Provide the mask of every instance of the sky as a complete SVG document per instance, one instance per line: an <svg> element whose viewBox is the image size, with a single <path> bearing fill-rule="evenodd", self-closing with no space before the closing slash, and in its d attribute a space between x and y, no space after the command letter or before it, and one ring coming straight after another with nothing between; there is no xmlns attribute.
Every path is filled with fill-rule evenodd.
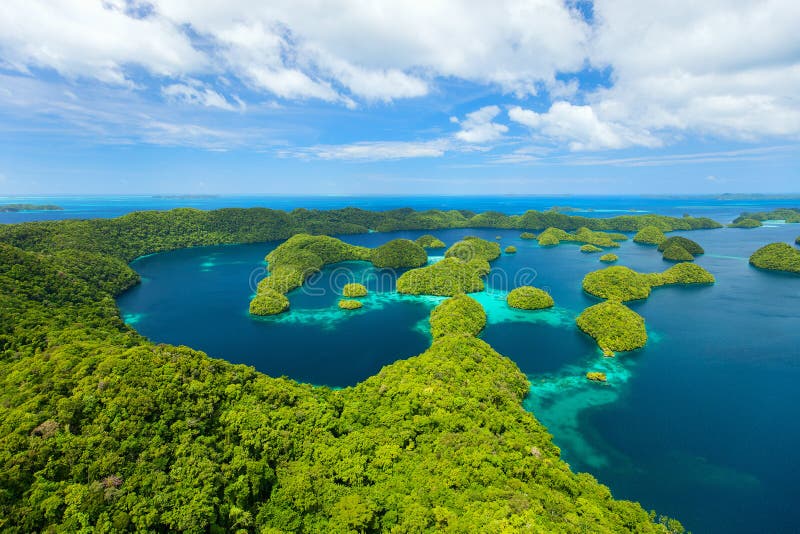
<svg viewBox="0 0 800 534"><path fill-rule="evenodd" d="M800 193L800 3L796 0L612 0L378 1L350 0L3 0L0 4L0 194L274 194L278 195L471 194Z"/></svg>

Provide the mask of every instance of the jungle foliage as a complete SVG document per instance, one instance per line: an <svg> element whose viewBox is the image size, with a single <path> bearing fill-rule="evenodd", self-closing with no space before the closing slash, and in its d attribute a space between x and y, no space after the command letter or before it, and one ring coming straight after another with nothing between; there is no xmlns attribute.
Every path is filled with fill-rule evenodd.
<svg viewBox="0 0 800 534"><path fill-rule="evenodd" d="M600 256L599 261L606 263L612 263L617 262L619 258L617 254L611 253L607 253Z"/></svg>
<svg viewBox="0 0 800 534"><path fill-rule="evenodd" d="M239 216L251 210L235 210L230 218L219 213L187 211L185 221L174 221L186 235L167 224L182 211L125 216L125 231L113 221L75 221L2 227L2 238L26 249L0 242L0 502L0 529L9 533L154 531L219 532L472 531L478 525L485 531L677 533L683 530L676 521L652 516L635 503L617 500L590 475L572 473L545 429L521 404L530 384L515 364L472 335L444 334L419 356L394 363L355 387L333 390L266 376L249 367L214 359L190 348L151 343L121 322L113 297L139 279L124 262L140 254L243 237L259 240L288 230ZM369 212L341 210L341 219L297 209L280 222L325 228L354 228L377 222ZM362 252L324 242L284 256L287 271L324 262ZM209 235L207 221L219 218L220 226Z"/></svg>
<svg viewBox="0 0 800 534"><path fill-rule="evenodd" d="M343 286L342 293L343 297L362 297L367 295L368 291L365 285L358 283L348 283Z"/></svg>
<svg viewBox="0 0 800 534"><path fill-rule="evenodd" d="M588 293L603 299L617 300L621 302L647 298L650 294L652 287L680 284L712 284L716 282L712 274L699 265L688 263L679 263L660 273L639 273L625 266L612 266L588 273L584 278L582 284L584 290Z"/></svg>
<svg viewBox="0 0 800 534"><path fill-rule="evenodd" d="M685 249L684 247L677 243L673 243L665 248L662 256L664 260L677 262L692 261L694 260L694 256Z"/></svg>
<svg viewBox="0 0 800 534"><path fill-rule="evenodd" d="M656 226L646 226L637 232L633 239L634 243L653 245L659 245L667 239L667 238L662 229Z"/></svg>
<svg viewBox="0 0 800 534"><path fill-rule="evenodd" d="M749 212L743 212L740 216L733 220L733 225L737 225L748 219L757 221L776 220L783 220L788 223L800 223L800 208L779 208L771 211L747 213Z"/></svg>
<svg viewBox="0 0 800 534"><path fill-rule="evenodd" d="M704 249L697 242L681 236L674 236L668 238L658 245L658 251L663 252L671 246L678 245L684 249L690 254L694 256L704 254Z"/></svg>
<svg viewBox="0 0 800 534"><path fill-rule="evenodd" d="M500 247L498 243L472 236L468 236L453 244L445 253L445 257L449 258L453 257L458 258L464 261L469 261L475 259L480 259L486 261L492 261L500 256Z"/></svg>
<svg viewBox="0 0 800 534"><path fill-rule="evenodd" d="M759 249L752 254L748 262L754 266L763 269L783 271L787 272L800 274L800 251L786 243L771 243Z"/></svg>
<svg viewBox="0 0 800 534"><path fill-rule="evenodd" d="M474 299L464 294L459 294L445 300L434 309L430 315L431 335L435 340L446 335L461 334L476 336L482 331L486 323L486 314L482 306Z"/></svg>
<svg viewBox="0 0 800 534"><path fill-rule="evenodd" d="M576 322L580 329L595 339L602 350L607 353L612 352L630 351L644 346L647 341L647 336L644 319L637 313L618 301L610 300L588 307L577 317Z"/></svg>
<svg viewBox="0 0 800 534"><path fill-rule="evenodd" d="M370 258L373 264L379 268L412 268L419 267L427 263L427 254L424 248L413 241L406 239L395 239L377 247L372 250Z"/></svg>
<svg viewBox="0 0 800 534"><path fill-rule="evenodd" d="M507 296L507 304L511 307L521 309L531 310L547 308L554 306L554 301L551 295L544 290L531 286L522 286L512 290Z"/></svg>
<svg viewBox="0 0 800 534"><path fill-rule="evenodd" d="M430 249L443 248L446 246L444 242L432 235L426 234L416 239L415 242L421 246L426 249Z"/></svg>
<svg viewBox="0 0 800 534"><path fill-rule="evenodd" d="M756 219L750 218L743 218L739 217L736 221L728 225L728 227L733 228L742 228L749 229L761 227L762 225L761 221Z"/></svg>
<svg viewBox="0 0 800 534"><path fill-rule="evenodd" d="M482 273L473 262L488 264L485 260L476 259L466 262L456 257L450 257L428 266L410 270L402 274L397 280L397 291L401 293L418 295L422 294L444 296L452 296L461 293L470 293L483 290L484 284L482 277Z"/></svg>
<svg viewBox="0 0 800 534"><path fill-rule="evenodd" d="M354 310L359 309L363 307L363 303L361 301L348 299L340 299L338 303L338 308L345 310Z"/></svg>

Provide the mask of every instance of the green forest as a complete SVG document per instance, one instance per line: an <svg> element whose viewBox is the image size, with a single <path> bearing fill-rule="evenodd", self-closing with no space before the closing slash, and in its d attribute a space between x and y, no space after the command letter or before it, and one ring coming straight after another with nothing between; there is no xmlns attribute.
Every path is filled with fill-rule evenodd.
<svg viewBox="0 0 800 534"><path fill-rule="evenodd" d="M0 227L0 459L0 530L15 533L42 531L71 532L174 531L199 532L469 532L479 525L485 532L683 532L679 522L645 512L639 504L617 500L590 475L571 472L545 428L520 404L530 384L514 363L474 336L486 319L468 296L445 302L430 316L436 339L423 354L391 364L357 386L335 390L262 375L250 367L227 363L186 347L152 344L123 323L113 298L140 280L126 262L140 255L189 246L284 239L295 233L355 232L405 225L442 227L440 218L469 222L479 215L401 211L388 215L355 210L278 212L267 210L180 211L134 213L117 219L29 223ZM596 222L634 230L642 220L628 216ZM314 250L325 262L342 251L334 246ZM509 220L484 214L485 225ZM299 254L294 260L316 261L307 254Z"/></svg>

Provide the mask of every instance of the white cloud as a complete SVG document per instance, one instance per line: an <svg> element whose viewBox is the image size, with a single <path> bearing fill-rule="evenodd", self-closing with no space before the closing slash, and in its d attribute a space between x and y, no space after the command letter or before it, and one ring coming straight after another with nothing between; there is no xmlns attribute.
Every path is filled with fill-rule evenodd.
<svg viewBox="0 0 800 534"><path fill-rule="evenodd" d="M553 104L547 113L538 113L518 107L509 108L509 119L523 125L551 140L567 143L570 150L575 151L584 150L617 149L635 145L654 147L660 145L660 141L645 131L633 131L621 124L605 121L599 118L591 106L573 105L567 102L560 101Z"/></svg>
<svg viewBox="0 0 800 534"><path fill-rule="evenodd" d="M172 100L187 103L226 110L234 110L238 108L230 103L224 96L200 83L196 82L190 85L181 83L168 85L162 88L162 94ZM243 103L239 102L239 107L243 107Z"/></svg>
<svg viewBox="0 0 800 534"><path fill-rule="evenodd" d="M712 0L702 2L676 1L639 2L632 0L597 0L593 6L598 23L592 43L591 59L597 65L613 67L614 85L587 98L593 107L605 120L622 122L630 128L710 134L716 137L755 140L767 137L799 137L800 130L800 41L797 37L797 29L800 24L800 3L793 0L744 1Z"/></svg>
<svg viewBox="0 0 800 534"><path fill-rule="evenodd" d="M8 66L23 71L30 67L50 68L69 78L83 77L94 78L111 84L130 84L125 68L134 65L142 67L157 75L172 76L195 72L206 66L206 57L194 48L184 31L168 20L156 17L138 18L130 16L116 3L85 0L4 0L0 5L0 55Z"/></svg>
<svg viewBox="0 0 800 534"><path fill-rule="evenodd" d="M467 114L465 119L460 121L455 117L451 117L450 121L461 126L461 130L455 134L456 138L467 143L485 143L499 139L508 131L508 127L492 121L500 112L500 108L494 105L481 108L473 112Z"/></svg>
<svg viewBox="0 0 800 534"><path fill-rule="evenodd" d="M390 141L359 142L350 144L332 145L319 145L298 150L285 151L281 154L289 157L294 156L313 157L326 160L372 161L417 158L442 157L450 147L450 142L445 139L435 139L437 140L413 142Z"/></svg>

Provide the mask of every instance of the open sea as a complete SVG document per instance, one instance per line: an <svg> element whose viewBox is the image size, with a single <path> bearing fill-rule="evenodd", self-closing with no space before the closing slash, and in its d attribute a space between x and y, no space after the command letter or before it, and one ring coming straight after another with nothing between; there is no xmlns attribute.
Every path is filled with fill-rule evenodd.
<svg viewBox="0 0 800 534"><path fill-rule="evenodd" d="M707 252L696 261L715 275L718 283L709 287L656 287L648 300L630 303L646 320L650 340L644 349L603 359L592 340L575 328L574 317L597 300L581 292L581 280L586 273L603 267L596 254L581 254L574 243L541 249L535 241L520 240L518 230L454 229L431 232L449 245L468 234L517 246L517 255L503 255L493 263L485 291L473 295L487 309L488 325L481 337L526 372L533 386L523 405L545 424L573 470L590 472L611 489L615 497L639 501L644 507L676 518L695 533L799 532L795 511L800 488L800 276L759 271L746 260L759 246L776 241L793 242L800 233L800 225L775 222L756 229L723 229L676 233L698 241ZM218 358L250 365L265 373L333 387L352 386L395 360L418 354L428 346L427 317L440 298L400 296L393 291L397 273L377 270L361 261L330 266L289 295L292 311L273 318L251 318L246 311L257 281L264 276L264 256L279 242L195 248L146 256L131 263L143 282L117 299L124 319L152 341L192 346ZM262 206L283 209L300 207L324 209L351 206L380 210L400 207L487 210L516 213L565 205L588 217L632 213L708 216L726 224L741 212L800 206L800 200L716 200L708 198L576 197L294 197L155 198L151 197L0 197L0 203L43 203L63 205L65 211L0 213L0 222L64 218L112 217L136 210L190 206L202 209ZM557 307L542 311L509 310L504 301L507 291L524 283L548 289ZM627 241L618 249L619 263L643 272L663 271L669 266L655 249ZM351 281L364 282L370 289L362 310L347 313L336 308L340 286ZM350 243L372 247L397 237L414 238L426 232L413 231L343 236ZM586 371L607 372L607 385L586 381Z"/></svg>

